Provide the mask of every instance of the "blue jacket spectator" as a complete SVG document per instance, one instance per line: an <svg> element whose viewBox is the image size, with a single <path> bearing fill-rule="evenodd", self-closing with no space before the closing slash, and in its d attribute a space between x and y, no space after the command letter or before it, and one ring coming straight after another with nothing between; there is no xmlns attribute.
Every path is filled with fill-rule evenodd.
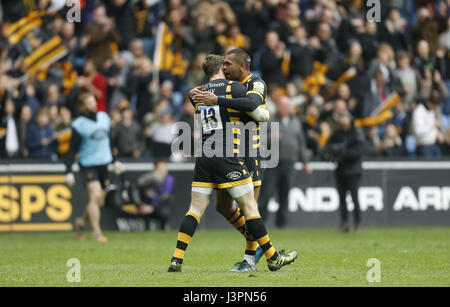
<svg viewBox="0 0 450 307"><path fill-rule="evenodd" d="M52 158L53 153L53 149L52 145L53 141L53 135L54 131L52 127L49 123L49 118L46 107L41 109L37 110L35 116L35 121L28 126L26 138L26 146L28 149L30 158Z"/></svg>

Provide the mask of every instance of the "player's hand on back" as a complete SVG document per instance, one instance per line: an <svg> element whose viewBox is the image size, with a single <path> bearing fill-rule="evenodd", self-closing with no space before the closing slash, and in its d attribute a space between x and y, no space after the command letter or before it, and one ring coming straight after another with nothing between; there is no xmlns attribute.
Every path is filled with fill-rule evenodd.
<svg viewBox="0 0 450 307"><path fill-rule="evenodd" d="M218 98L214 93L210 92L206 92L198 91L193 97L194 103L198 104L207 105L216 105L218 100Z"/></svg>
<svg viewBox="0 0 450 307"><path fill-rule="evenodd" d="M197 94L201 93L202 91L202 87L204 86L200 86L196 87L190 90L188 93L189 98L193 99L193 97Z"/></svg>

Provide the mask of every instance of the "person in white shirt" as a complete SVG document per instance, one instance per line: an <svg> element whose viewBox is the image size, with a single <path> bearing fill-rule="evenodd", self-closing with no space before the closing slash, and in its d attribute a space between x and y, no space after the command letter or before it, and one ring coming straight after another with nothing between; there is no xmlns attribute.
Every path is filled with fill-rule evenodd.
<svg viewBox="0 0 450 307"><path fill-rule="evenodd" d="M173 110L167 101L162 103L162 107L158 112L155 122L150 126L150 131L152 142L152 153L153 157L158 158L170 158L172 154L171 149L171 142L176 138L175 129L175 122L173 116Z"/></svg>
<svg viewBox="0 0 450 307"><path fill-rule="evenodd" d="M444 137L440 129L440 122L438 119L438 114L439 102L434 99L429 99L424 103L417 106L413 113L413 123L412 121L413 132L416 139L417 149L417 155L425 157L440 157L442 154L438 144L444 141Z"/></svg>
<svg viewBox="0 0 450 307"><path fill-rule="evenodd" d="M0 156L7 158L13 158L18 157L19 151L19 140L18 131L16 123L16 118L14 117L15 109L15 103L10 99L5 100L4 113L0 121L0 139L1 149Z"/></svg>

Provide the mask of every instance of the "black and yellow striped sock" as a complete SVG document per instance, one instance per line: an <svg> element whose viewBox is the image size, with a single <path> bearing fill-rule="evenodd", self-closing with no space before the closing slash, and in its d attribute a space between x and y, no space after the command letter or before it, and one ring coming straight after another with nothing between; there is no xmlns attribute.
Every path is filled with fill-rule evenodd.
<svg viewBox="0 0 450 307"><path fill-rule="evenodd" d="M246 255L255 256L258 245L258 242L253 240L247 239L246 240L246 246L245 253Z"/></svg>
<svg viewBox="0 0 450 307"><path fill-rule="evenodd" d="M200 221L200 218L192 212L188 212L181 223L178 235L177 240L176 248L171 261L174 261L178 263L183 263L184 255L187 248L195 232L196 228Z"/></svg>
<svg viewBox="0 0 450 307"><path fill-rule="evenodd" d="M246 224L245 217L239 208L236 208L236 209L232 215L227 219L230 224L236 229L246 238Z"/></svg>
<svg viewBox="0 0 450 307"><path fill-rule="evenodd" d="M246 220L244 215L240 209L241 208L236 208L235 212L228 218L228 222L242 234L246 240L246 247L245 254L247 255L254 256L256 252L257 246L257 241L253 240L253 236L251 236L248 232L248 230L246 224Z"/></svg>
<svg viewBox="0 0 450 307"><path fill-rule="evenodd" d="M278 253L272 245L267 232L266 228L262 219L259 215L255 217L250 217L246 219L246 223L248 230L249 234L253 236L261 247L267 259L274 259L278 258Z"/></svg>

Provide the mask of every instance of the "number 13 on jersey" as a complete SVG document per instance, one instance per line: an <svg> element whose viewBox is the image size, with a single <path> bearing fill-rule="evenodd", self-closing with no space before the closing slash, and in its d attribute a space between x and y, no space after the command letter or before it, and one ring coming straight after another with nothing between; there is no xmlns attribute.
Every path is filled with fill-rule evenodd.
<svg viewBox="0 0 450 307"><path fill-rule="evenodd" d="M205 107L201 109L202 127L203 131L205 131L210 132L210 131L223 129L222 124L220 113L220 109L218 105L210 107Z"/></svg>

